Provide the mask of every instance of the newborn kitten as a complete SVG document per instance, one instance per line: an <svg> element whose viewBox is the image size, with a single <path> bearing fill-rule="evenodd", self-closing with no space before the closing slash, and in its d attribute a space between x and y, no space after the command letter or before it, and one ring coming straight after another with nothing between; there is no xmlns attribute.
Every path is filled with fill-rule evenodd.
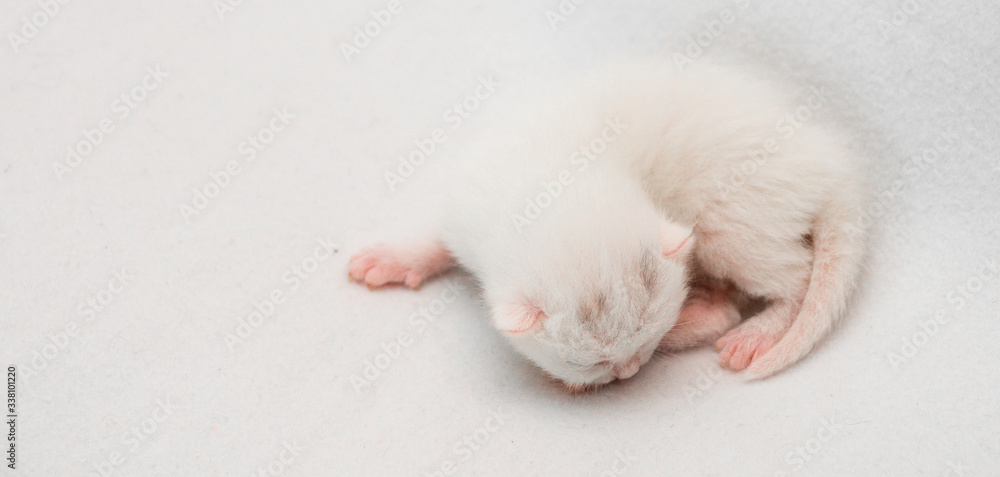
<svg viewBox="0 0 1000 477"><path fill-rule="evenodd" d="M398 246L381 245L363 250L350 261L350 278L374 287L397 282L413 287L460 264L480 281L494 323L520 352L574 391L633 376L659 346L678 348L714 341L723 365L757 379L778 372L807 354L842 314L859 273L865 246L858 219L863 195L850 153L836 132L794 117L798 108L776 86L736 70L707 65L689 67L683 72L647 64L616 68L530 104L532 109L508 121L480 142L454 173L454 203L439 226L439 235L423 243ZM767 300L766 309L740 325L736 303L747 296Z"/></svg>

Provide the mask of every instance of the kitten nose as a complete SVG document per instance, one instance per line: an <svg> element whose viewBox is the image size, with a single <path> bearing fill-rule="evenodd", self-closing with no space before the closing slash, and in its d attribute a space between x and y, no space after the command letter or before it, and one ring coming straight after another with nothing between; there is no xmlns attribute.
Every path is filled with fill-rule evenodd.
<svg viewBox="0 0 1000 477"><path fill-rule="evenodd" d="M640 364L638 355L634 356L625 363L620 365L615 365L613 369L617 379L626 379L631 377L639 371Z"/></svg>

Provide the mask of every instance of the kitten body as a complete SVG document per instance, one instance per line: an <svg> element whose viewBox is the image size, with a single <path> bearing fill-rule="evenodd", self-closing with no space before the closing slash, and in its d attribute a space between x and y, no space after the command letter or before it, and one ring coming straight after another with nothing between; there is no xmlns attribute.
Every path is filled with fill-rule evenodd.
<svg viewBox="0 0 1000 477"><path fill-rule="evenodd" d="M863 195L853 159L839 133L802 117L824 107L826 99L818 89L797 105L776 85L738 70L705 64L679 72L650 63L617 67L540 98L482 139L453 171L454 203L444 215L437 237L418 246L368 248L351 260L351 277L375 286L398 281L413 286L460 263L479 280L494 323L521 353L574 390L632 376L658 346L685 347L715 340L722 363L755 379L773 374L803 357L841 317L860 270L865 245L858 217ZM767 300L765 310L740 325L735 303L745 296Z"/></svg>

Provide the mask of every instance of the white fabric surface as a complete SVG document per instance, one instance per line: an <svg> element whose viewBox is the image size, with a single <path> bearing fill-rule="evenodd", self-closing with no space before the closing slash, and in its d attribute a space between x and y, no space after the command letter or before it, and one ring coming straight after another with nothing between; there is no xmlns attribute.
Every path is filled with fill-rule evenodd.
<svg viewBox="0 0 1000 477"><path fill-rule="evenodd" d="M43 7L33 0L0 4L0 136L0 366L18 366L17 469L0 468L2 476L122 475L556 475L998 475L1000 471L1000 368L996 365L1000 279L978 275L1000 258L998 166L1000 7L994 2L871 1L585 2L551 25L561 2L400 1L369 44L346 60L343 49L388 2L243 1L219 17L219 1L66 3L24 42L11 40ZM819 115L847 124L868 159L872 189L885 204L875 210L870 267L846 323L806 360L773 379L748 384L718 367L710 348L652 361L634 378L592 394L568 396L518 356L489 325L467 276L456 276L457 300L442 280L415 292L398 289L373 292L347 281L346 261L360 246L422 228L443 196L435 182L461 139L488 131L490 111L512 102L538 81L626 56L683 54L700 32L707 46L690 59L735 58L763 65L797 85L826 87L833 99ZM437 127L447 138L393 193L383 176ZM180 210L232 160L241 169L189 222ZM410 338L384 371L358 393L351 381L403 332ZM449 111L491 74L500 86L459 124ZM260 325L239 331L240 322L276 290L284 299ZM243 142L270 124L281 131L250 162ZM69 172L53 170L73 146L88 153ZM325 255L317 240L337 242L338 252L323 261ZM92 151L79 143L107 128ZM431 305L433 322L410 316ZM94 296L109 302L98 311L86 303ZM230 349L226 334L247 337Z"/></svg>

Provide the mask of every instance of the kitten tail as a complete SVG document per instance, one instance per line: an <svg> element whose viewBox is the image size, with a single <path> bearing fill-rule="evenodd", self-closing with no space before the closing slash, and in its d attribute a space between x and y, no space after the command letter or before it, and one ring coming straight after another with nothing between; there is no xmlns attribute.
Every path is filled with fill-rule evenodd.
<svg viewBox="0 0 1000 477"><path fill-rule="evenodd" d="M808 354L817 343L824 338L843 316L862 269L866 235L862 205L863 194L846 186L838 192L820 213L813 228L814 250L813 268L808 289L799 312L790 329L780 341L762 357L755 359L743 373L745 378L752 380L768 377L786 368Z"/></svg>

